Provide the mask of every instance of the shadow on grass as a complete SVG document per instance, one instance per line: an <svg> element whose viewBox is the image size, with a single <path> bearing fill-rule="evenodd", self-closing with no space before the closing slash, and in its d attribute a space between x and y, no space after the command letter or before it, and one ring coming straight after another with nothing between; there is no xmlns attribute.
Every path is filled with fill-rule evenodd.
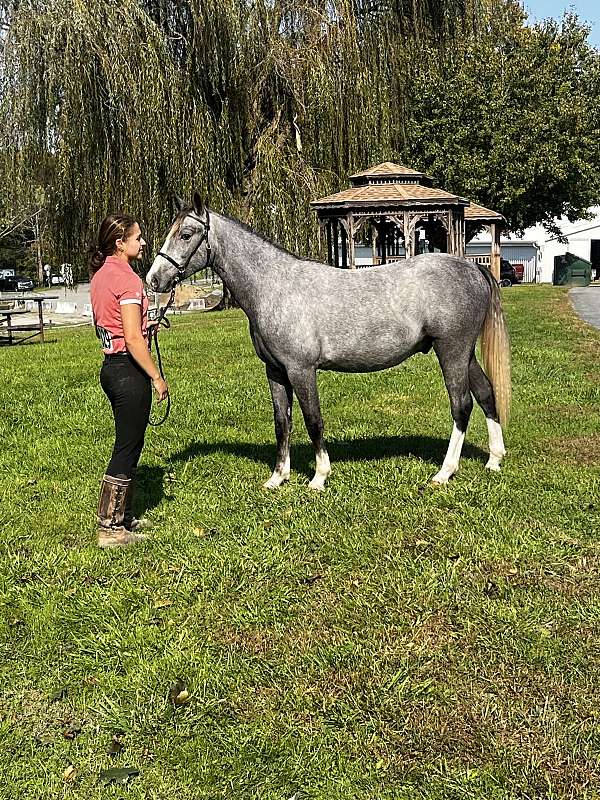
<svg viewBox="0 0 600 800"><path fill-rule="evenodd" d="M155 507L160 503L164 496L163 486L165 469L161 467L154 466L140 465L137 470L136 487L134 497L134 512L136 516L141 517L144 513Z"/></svg>
<svg viewBox="0 0 600 800"><path fill-rule="evenodd" d="M349 440L332 440L326 444L332 462L352 462L367 461L388 458L416 458L437 465L442 463L448 446L448 440L430 437L409 436L405 437L378 437ZM196 457L220 453L228 454L273 466L276 453L275 444L257 443L235 443L222 441L220 442L198 442L170 456L170 462L187 461ZM312 476L314 461L314 453L312 447L306 443L292 444L291 457L294 469ZM478 447L465 443L461 456L486 462L489 454Z"/></svg>

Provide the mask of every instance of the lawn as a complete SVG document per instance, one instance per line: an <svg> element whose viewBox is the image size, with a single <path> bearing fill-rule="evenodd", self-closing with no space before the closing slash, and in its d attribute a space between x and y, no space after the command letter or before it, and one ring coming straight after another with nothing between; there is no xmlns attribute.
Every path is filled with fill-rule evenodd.
<svg viewBox="0 0 600 800"><path fill-rule="evenodd" d="M325 493L308 490L313 454L296 404L291 482L275 493L261 489L273 466L275 450L270 399L262 365L253 353L244 316L239 311L178 317L161 341L174 404L168 423L148 434L140 472L140 509L156 523L151 541L125 551L99 551L95 546L95 509L99 483L112 443L111 413L96 379L101 356L90 328L52 333L53 343L1 349L0 626L0 798L86 798L319 800L598 797L600 772L600 496L600 334L576 320L564 289L519 287L503 291L512 339L514 396L504 469L498 475L484 470L488 440L482 413L475 408L459 474L444 488L428 483L443 459L451 426L447 399L434 354L417 356L395 370L369 375L321 374L320 389L333 470ZM129 767L138 771L125 785L101 782L101 771Z"/></svg>

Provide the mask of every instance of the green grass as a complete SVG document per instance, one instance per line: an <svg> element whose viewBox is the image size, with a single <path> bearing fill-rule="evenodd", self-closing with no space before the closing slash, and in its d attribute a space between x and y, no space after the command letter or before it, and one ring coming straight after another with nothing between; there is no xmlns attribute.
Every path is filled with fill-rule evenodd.
<svg viewBox="0 0 600 800"><path fill-rule="evenodd" d="M562 289L524 287L503 292L513 343L514 404L507 435L508 458L500 475L484 471L487 438L482 413L475 409L459 474L446 488L428 484L443 458L451 426L447 399L434 356L417 356L396 370L370 375L321 374L320 389L333 470L324 494L308 490L313 455L296 406L291 482L276 493L261 489L275 458L269 390L240 312L180 317L161 341L174 404L168 424L149 432L142 460L140 508L157 523L152 540L131 550L101 552L95 546L95 508L99 483L112 443L112 420L97 377L101 357L90 328L53 334L54 343L1 349L0 620L0 798L200 798L323 799L575 798L599 796L600 522L600 335L575 319ZM99 784L101 770L128 765L141 771L126 787ZM168 693L178 678L189 687L190 703L172 710ZM106 754L112 738L119 731L124 750L114 758ZM71 782L62 777L70 764L78 771Z"/></svg>

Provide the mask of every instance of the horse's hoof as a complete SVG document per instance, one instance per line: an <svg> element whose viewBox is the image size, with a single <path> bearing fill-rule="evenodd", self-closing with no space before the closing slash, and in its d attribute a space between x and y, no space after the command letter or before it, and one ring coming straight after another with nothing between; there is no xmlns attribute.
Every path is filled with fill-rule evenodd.
<svg viewBox="0 0 600 800"><path fill-rule="evenodd" d="M501 468L500 463L499 464L496 460L492 461L491 458L486 464L486 469L490 470L491 471L500 472Z"/></svg>
<svg viewBox="0 0 600 800"><path fill-rule="evenodd" d="M279 474L275 473L263 484L263 488L270 489L276 489L280 487L283 483L289 480L289 474Z"/></svg>
<svg viewBox="0 0 600 800"><path fill-rule="evenodd" d="M325 486L324 485L324 481L322 482L314 479L309 482L308 487L316 491L324 491Z"/></svg>
<svg viewBox="0 0 600 800"><path fill-rule="evenodd" d="M438 473L431 479L431 484L442 486L440 485L445 485L449 482L451 475Z"/></svg>

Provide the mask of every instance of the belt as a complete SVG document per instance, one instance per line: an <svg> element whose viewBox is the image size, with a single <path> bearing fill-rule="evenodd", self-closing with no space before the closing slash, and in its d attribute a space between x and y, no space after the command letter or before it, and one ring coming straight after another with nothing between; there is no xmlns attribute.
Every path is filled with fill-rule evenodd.
<svg viewBox="0 0 600 800"><path fill-rule="evenodd" d="M120 359L125 358L129 358L130 354L127 352L121 352L117 353L109 354L104 354L104 359L107 360Z"/></svg>

